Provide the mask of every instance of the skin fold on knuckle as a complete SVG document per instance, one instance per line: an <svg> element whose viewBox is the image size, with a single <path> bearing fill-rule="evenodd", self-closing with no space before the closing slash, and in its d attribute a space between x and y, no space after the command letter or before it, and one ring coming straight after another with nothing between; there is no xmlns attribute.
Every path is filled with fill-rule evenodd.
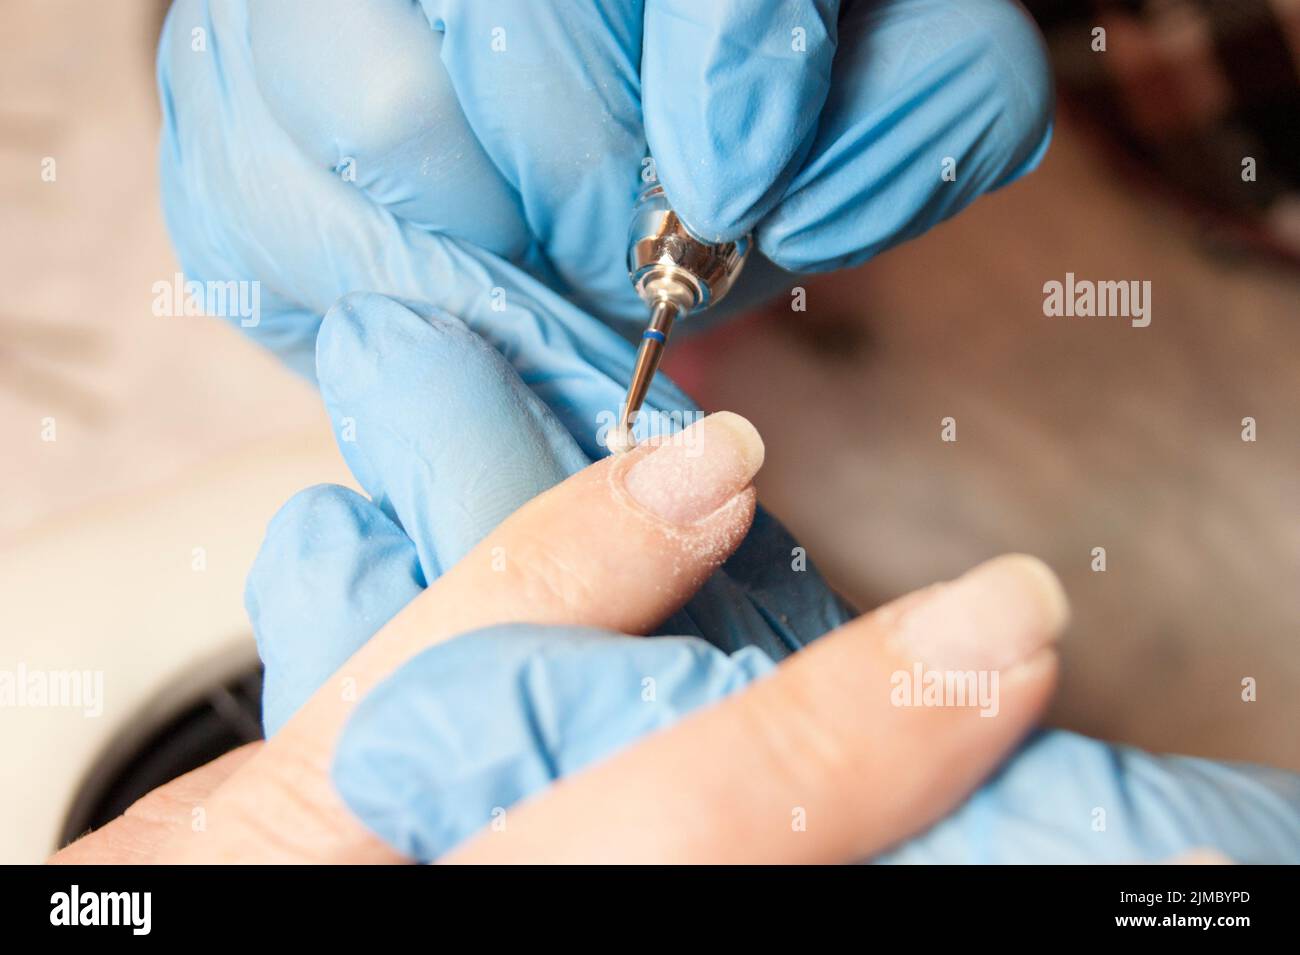
<svg viewBox="0 0 1300 955"><path fill-rule="evenodd" d="M115 863L150 863L167 840L191 827L195 810L204 806L209 796L263 746L260 741L244 745L151 791L131 804L120 817L77 839L50 858L50 864Z"/></svg>
<svg viewBox="0 0 1300 955"><path fill-rule="evenodd" d="M736 716L741 735L753 749L757 775L771 791L785 794L791 804L801 806L826 818L845 818L845 812L854 812L854 794L864 772L870 772L857 741L865 729L833 701L837 689L804 681L770 680L751 693L737 699Z"/></svg>
<svg viewBox="0 0 1300 955"><path fill-rule="evenodd" d="M179 846L174 847L176 857L187 862L242 857L246 851L259 860L320 862L331 861L330 851L352 827L342 804L332 793L325 771L317 765L314 756L300 751L287 739L279 739L266 747L226 785L217 790L209 804L208 827L203 831L187 833Z"/></svg>
<svg viewBox="0 0 1300 955"><path fill-rule="evenodd" d="M590 570L581 566L578 556L566 552L566 546L558 542L544 539L533 533L515 535L504 548L504 565L502 571L494 572L499 578L496 589L538 622L585 623L601 602L597 586L590 578Z"/></svg>

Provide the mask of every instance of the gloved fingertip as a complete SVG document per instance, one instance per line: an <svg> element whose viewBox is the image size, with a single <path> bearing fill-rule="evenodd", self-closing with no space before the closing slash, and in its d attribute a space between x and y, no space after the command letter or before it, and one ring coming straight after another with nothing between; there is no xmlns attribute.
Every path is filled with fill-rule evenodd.
<svg viewBox="0 0 1300 955"><path fill-rule="evenodd" d="M459 319L427 306L418 313L398 301L368 292L345 295L326 315L316 349L321 392L341 450L354 475L370 495L414 540L427 578L431 580L450 566L518 507L588 463L571 436L528 387L502 354Z"/></svg>
<svg viewBox="0 0 1300 955"><path fill-rule="evenodd" d="M405 304L387 296L371 292L352 292L343 296L329 309L321 323L316 342L316 373L322 387L338 398L370 390L381 382L381 366L387 359L428 348L425 343L431 328L458 327L464 329L463 323L431 307L418 314Z"/></svg>
<svg viewBox="0 0 1300 955"><path fill-rule="evenodd" d="M263 723L268 736L274 733L368 637L415 597L425 585L412 544L395 524L370 502L347 488L320 484L298 493L273 518L245 585L245 603L264 666Z"/></svg>
<svg viewBox="0 0 1300 955"><path fill-rule="evenodd" d="M1049 142L1053 100L1051 75L1044 44L1031 18L1016 4L1000 0L941 0L932 2L852 5L839 23L840 37L832 84L809 157L794 178L780 206L762 221L754 234L758 248L779 267L798 272L818 272L855 266L956 214L981 195L1033 169Z"/></svg>
<svg viewBox="0 0 1300 955"><path fill-rule="evenodd" d="M990 191L1010 183L1036 169L1046 154L1052 140L1056 99L1054 77L1048 50L1042 34L1028 12L1017 5L982 0L962 9L977 19L977 28L986 38L993 67L990 71L999 81L991 97L1001 105L1004 116L1005 174L990 186Z"/></svg>
<svg viewBox="0 0 1300 955"><path fill-rule="evenodd" d="M1015 166L992 187L993 190L999 189L1027 175L1037 169L1046 155L1053 139L1054 131L1054 119L1050 112L1042 120L1042 130L1036 145L1032 147L1028 155L1020 164ZM1032 144L1032 132L1026 134L1026 144Z"/></svg>
<svg viewBox="0 0 1300 955"><path fill-rule="evenodd" d="M809 149L829 87L836 40L837 0L805 0L783 4L769 15L757 16L748 4L732 0L704 4L683 0L649 0L646 10L642 63L643 107L647 139L660 179L676 211L691 230L708 241L728 241L748 233L778 201Z"/></svg>

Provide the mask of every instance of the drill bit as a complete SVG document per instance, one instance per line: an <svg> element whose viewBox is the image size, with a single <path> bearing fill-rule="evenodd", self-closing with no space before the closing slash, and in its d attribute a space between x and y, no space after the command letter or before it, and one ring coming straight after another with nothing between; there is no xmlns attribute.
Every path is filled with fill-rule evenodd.
<svg viewBox="0 0 1300 955"><path fill-rule="evenodd" d="M634 445L632 430L658 368L679 309L675 303L665 298L657 301L653 306L649 323L643 333L617 431L610 435L609 447L616 453L628 450Z"/></svg>

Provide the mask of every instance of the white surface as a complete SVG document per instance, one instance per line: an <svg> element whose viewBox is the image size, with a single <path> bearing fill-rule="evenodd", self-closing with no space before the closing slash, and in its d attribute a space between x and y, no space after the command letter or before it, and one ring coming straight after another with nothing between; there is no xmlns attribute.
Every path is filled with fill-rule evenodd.
<svg viewBox="0 0 1300 955"><path fill-rule="evenodd" d="M0 862L40 860L51 850L76 785L114 733L143 725L146 705L253 655L242 602L243 582L267 521L284 500L303 486L346 477L314 391L233 330L213 318L159 318L152 314L153 282L171 280L176 268L162 223L156 181L157 108L154 102L151 46L159 4L146 0L10 0L0 32L0 493L0 670L103 670L106 701L103 716L86 719L79 710L0 707ZM195 547L206 548L207 571L191 571ZM56 181L41 180L43 158L55 158ZM56 441L41 440L45 418L56 420Z"/></svg>
<svg viewBox="0 0 1300 955"><path fill-rule="evenodd" d="M344 468L328 438L318 434L281 439L211 465L170 487L79 514L32 533L0 553L0 607L4 608L5 630L0 669L15 671L21 662L29 671L102 671L105 703L100 717L86 716L81 709L37 707L0 708L0 820L0 862L37 862L52 850L73 795L90 766L116 734L145 728L155 714L147 709L162 696L183 696L256 657L242 602L243 583L270 514L294 491L316 481L345 479ZM195 547L203 547L206 569L194 570Z"/></svg>

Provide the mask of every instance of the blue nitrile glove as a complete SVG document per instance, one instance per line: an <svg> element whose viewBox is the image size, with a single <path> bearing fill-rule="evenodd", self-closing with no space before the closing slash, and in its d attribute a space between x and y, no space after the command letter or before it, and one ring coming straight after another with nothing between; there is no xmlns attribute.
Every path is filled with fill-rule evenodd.
<svg viewBox="0 0 1300 955"><path fill-rule="evenodd" d="M319 0L267 3L177 0L168 17L158 62L163 116L161 163L166 220L187 276L195 281L261 281L260 322L241 326L304 375L312 375L315 332L326 309L348 290L369 290L444 307L510 354L551 345L546 330L492 306L494 286L541 300L566 359L572 348L606 374L606 341L565 313L560 296L627 330L646 317L627 280L625 242L648 147L669 198L689 225L706 238L731 238L753 229L758 250L724 308L736 308L792 283L787 273L851 266L954 215L978 196L1030 171L1047 148L1052 96L1044 51L1029 18L1009 0L894 0L849 4L833 0L619 0L603 3L542 3L535 0ZM501 256L536 280L520 285L479 251Z"/></svg>
<svg viewBox="0 0 1300 955"><path fill-rule="evenodd" d="M793 651L851 616L813 569L795 570L790 537L762 512L745 544L660 633L686 636L634 639L592 630L512 625L457 636L416 656L361 701L343 732L333 765L334 784L358 817L396 849L413 858L433 859L491 821L492 814L688 712L748 684ZM322 329L319 351L320 384L350 466L374 502L340 487L316 487L297 495L273 522L249 581L248 604L267 669L264 718L272 733L368 638L515 508L586 463L574 440L499 355L453 318L428 312L424 318L378 295L353 295L333 308ZM973 798L929 831L883 857L881 861L1028 862L1160 860L1196 847L1212 847L1239 861L1300 862L1300 777L1270 770L1140 753L1059 731L1032 738ZM642 697L646 678L654 679L654 701Z"/></svg>

